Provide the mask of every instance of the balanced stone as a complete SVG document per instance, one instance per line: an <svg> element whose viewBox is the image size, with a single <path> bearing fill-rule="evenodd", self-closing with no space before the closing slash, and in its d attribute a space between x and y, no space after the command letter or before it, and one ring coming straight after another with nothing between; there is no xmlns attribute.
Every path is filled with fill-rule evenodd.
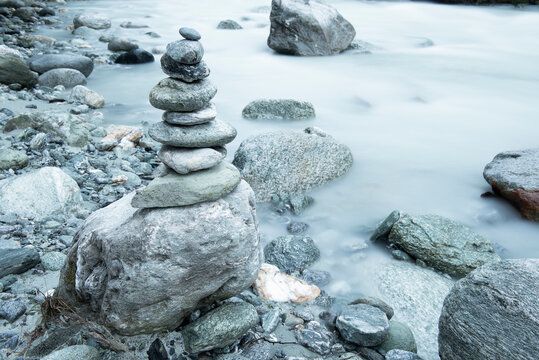
<svg viewBox="0 0 539 360"><path fill-rule="evenodd" d="M196 30L192 28L187 27L183 27L179 29L179 31L180 35L186 39L189 40L197 41L201 39L201 37L200 33Z"/></svg>
<svg viewBox="0 0 539 360"><path fill-rule="evenodd" d="M222 146L233 141L237 134L237 130L227 123L217 119L210 122L203 124L191 126L177 126L171 125L165 122L160 122L152 125L149 130L149 134L154 140L163 144L178 147L183 147L196 148L205 147Z"/></svg>
<svg viewBox="0 0 539 360"><path fill-rule="evenodd" d="M163 110L185 112L199 110L206 106L215 95L217 90L209 80L205 79L192 83L187 83L170 78L165 78L154 87L150 93L150 102L153 107Z"/></svg>
<svg viewBox="0 0 539 360"><path fill-rule="evenodd" d="M205 107L199 110L192 112L172 112L168 111L163 114L162 119L170 124L177 125L196 125L206 123L212 120L214 120L217 115L216 107L212 102Z"/></svg>
<svg viewBox="0 0 539 360"><path fill-rule="evenodd" d="M234 190L239 183L241 179L239 172L233 165L222 161L220 164L212 168L195 172L185 175L181 175L172 173L165 176L154 179L148 186L134 196L131 205L136 208L150 208L173 207L190 205L208 201L215 201L225 196Z"/></svg>
<svg viewBox="0 0 539 360"><path fill-rule="evenodd" d="M178 40L167 45L166 52L173 60L178 62L182 64L195 64L201 61L204 54L204 50L201 43L197 41L187 40Z"/></svg>
<svg viewBox="0 0 539 360"><path fill-rule="evenodd" d="M182 64L172 59L168 54L164 54L161 58L161 65L163 72L173 78L181 80L190 83L199 80L203 79L209 76L210 70L206 63L203 61L192 65Z"/></svg>
<svg viewBox="0 0 539 360"><path fill-rule="evenodd" d="M225 157L227 153L225 147L207 148L178 148L165 145L161 148L158 154L159 159L165 164L171 168L176 172L180 174L188 174L188 173L213 167L220 163Z"/></svg>

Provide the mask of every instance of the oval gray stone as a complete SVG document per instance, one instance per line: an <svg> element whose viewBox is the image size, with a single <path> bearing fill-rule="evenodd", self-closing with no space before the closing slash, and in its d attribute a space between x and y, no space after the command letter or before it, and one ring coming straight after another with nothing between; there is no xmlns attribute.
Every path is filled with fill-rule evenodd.
<svg viewBox="0 0 539 360"><path fill-rule="evenodd" d="M389 329L389 323L385 313L376 307L364 304L346 306L341 314L337 317L336 326L339 331L345 340L349 341L358 345L370 347L379 345L385 341L387 337Z"/></svg>
<svg viewBox="0 0 539 360"><path fill-rule="evenodd" d="M127 39L115 37L109 41L107 47L109 51L116 52L128 51L132 50L137 49L140 47L138 45L134 43Z"/></svg>
<svg viewBox="0 0 539 360"><path fill-rule="evenodd" d="M148 132L151 138L160 143L177 147L184 147L195 148L221 146L231 142L236 137L237 133L236 129L229 124L225 122L216 119L204 124L189 126L179 126L171 125L165 122L160 122L152 125Z"/></svg>
<svg viewBox="0 0 539 360"><path fill-rule="evenodd" d="M180 35L184 37L185 39L190 40L197 41L201 39L201 37L200 33L196 30L192 28L187 27L183 27L179 29L179 31Z"/></svg>
<svg viewBox="0 0 539 360"><path fill-rule="evenodd" d="M214 120L217 115L215 104L211 103L205 107L199 110L192 112L172 112L168 111L163 114L162 119L166 122L173 125L196 125L206 123L212 120Z"/></svg>
<svg viewBox="0 0 539 360"><path fill-rule="evenodd" d="M86 77L79 71L75 69L65 68L58 68L56 69L52 69L40 75L38 81L40 85L45 86L52 88L58 85L62 85L66 88L70 88L74 87L78 85L86 85Z"/></svg>
<svg viewBox="0 0 539 360"><path fill-rule="evenodd" d="M163 110L171 111L184 112L199 110L206 106L215 95L217 90L209 80L205 79L191 83L187 83L171 78L165 78L158 83L150 92L150 102L153 107Z"/></svg>
<svg viewBox="0 0 539 360"><path fill-rule="evenodd" d="M241 179L239 172L231 163L222 162L213 168L183 175L171 173L162 177L155 178L146 188L139 190L133 198L131 205L136 208L154 208L173 207L190 205L204 202L217 200L225 196L234 190L239 183Z"/></svg>
<svg viewBox="0 0 539 360"><path fill-rule="evenodd" d="M160 150L158 154L159 159L165 164L171 168L176 172L180 174L188 174L188 173L213 167L220 163L226 156L227 153L225 147L207 148L180 148L164 145Z"/></svg>
<svg viewBox="0 0 539 360"><path fill-rule="evenodd" d="M162 69L164 73L171 77L175 79L181 80L189 83L203 79L210 75L210 70L207 64L203 60L198 63L192 65L182 64L173 60L169 55L165 54L160 59Z"/></svg>
<svg viewBox="0 0 539 360"><path fill-rule="evenodd" d="M36 55L29 59L28 64L32 70L42 74L52 69L61 68L69 68L78 70L87 77L93 72L94 65L91 59L85 56L80 55L60 54L45 54L43 55Z"/></svg>
<svg viewBox="0 0 539 360"><path fill-rule="evenodd" d="M407 351L414 353L418 352L414 336L409 326L401 322L393 321L389 321L389 330L388 335L386 339L379 347L382 351L388 352L395 349Z"/></svg>
<svg viewBox="0 0 539 360"><path fill-rule="evenodd" d="M166 48L166 54L172 58L173 60L182 64L186 64L190 65L199 63L202 59L204 54L204 50L202 45L199 41L185 40L180 40L169 43Z"/></svg>
<svg viewBox="0 0 539 360"><path fill-rule="evenodd" d="M315 117L315 111L313 105L306 101L299 101L291 99L261 99L250 102L243 110L242 113L242 117L249 119L263 119L284 120L282 119L295 120L309 119Z"/></svg>

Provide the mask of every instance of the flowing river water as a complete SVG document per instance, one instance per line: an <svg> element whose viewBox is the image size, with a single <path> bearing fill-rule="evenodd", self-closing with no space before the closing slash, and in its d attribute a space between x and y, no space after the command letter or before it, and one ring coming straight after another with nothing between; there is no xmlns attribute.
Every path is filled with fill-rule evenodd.
<svg viewBox="0 0 539 360"><path fill-rule="evenodd" d="M349 173L335 182L311 192L316 203L300 216L293 219L276 215L265 205L259 205L258 214L264 243L286 233L286 223L294 219L311 224L310 234L321 249L322 258L315 268L330 271L333 281L325 290L334 295L352 297L359 294L377 295L377 284L369 277L373 270L394 263L385 247L368 243L371 230L395 208L414 214L434 213L462 222L492 241L503 258L539 257L539 225L523 220L515 209L502 200L479 196L491 189L482 176L483 167L499 152L539 146L539 112L537 97L539 93L539 8L449 6L414 2L329 1L355 26L358 39L371 44L369 55L355 50L331 57L298 57L277 55L266 44L269 28L269 0L174 0L93 0L67 2L65 16L71 18L81 12L101 13L111 17L116 35L136 40L142 49L149 50L179 39L178 27L192 26L202 33L206 60L212 71L210 78L219 89L215 100L220 118L233 124L238 130L238 138L228 146L230 160L242 140L254 134L282 129L302 129L308 126L318 126L352 149L354 164ZM161 111L151 107L148 100L150 89L164 76L157 62L143 65L98 65L88 80L88 87L103 95L107 101L103 112L107 124L140 125L160 121ZM256 98L291 98L313 102L317 115L315 119L294 122L245 120L241 116L242 108ZM67 29L42 26L38 32L64 41L74 38ZM225 19L236 19L245 29L236 31L215 29L218 22ZM147 24L147 29L122 29L119 24L125 21ZM418 344L426 359L436 358L435 350L423 350L426 345ZM106 48L95 38L87 38L93 48ZM149 30L161 34L161 39L145 35Z"/></svg>

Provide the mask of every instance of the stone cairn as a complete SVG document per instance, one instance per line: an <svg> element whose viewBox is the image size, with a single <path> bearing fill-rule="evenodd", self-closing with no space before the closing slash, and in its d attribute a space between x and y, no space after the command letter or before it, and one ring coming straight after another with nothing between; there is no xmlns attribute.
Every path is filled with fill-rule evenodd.
<svg viewBox="0 0 539 360"><path fill-rule="evenodd" d="M200 42L201 36L195 29L181 28L179 32L185 38L168 44L166 52L161 59L161 68L169 77L162 80L150 92L150 103L154 107L165 111L162 122L157 123L150 127L149 136L163 145L158 154L159 159L163 162L167 170L164 175L156 178L145 188L137 192L132 201L132 206L136 208L148 208L186 206L202 202L218 200L233 191L241 180L240 172L231 164L222 161L226 155L225 144L230 143L236 136L237 132L231 125L215 118L217 114L215 106L211 101L217 91L207 78L211 72L202 58L205 52Z"/></svg>

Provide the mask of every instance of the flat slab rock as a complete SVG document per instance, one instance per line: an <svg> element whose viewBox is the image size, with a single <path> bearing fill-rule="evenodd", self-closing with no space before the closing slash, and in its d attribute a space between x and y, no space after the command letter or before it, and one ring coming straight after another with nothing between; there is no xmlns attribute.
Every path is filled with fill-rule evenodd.
<svg viewBox="0 0 539 360"><path fill-rule="evenodd" d="M495 156L493 160L485 167L483 175L495 192L505 198L517 208L525 218L534 221L539 222L539 148L517 151L510 151L501 153Z"/></svg>
<svg viewBox="0 0 539 360"><path fill-rule="evenodd" d="M178 147L183 147L196 148L222 146L227 144L234 140L237 134L236 129L226 122L217 119L206 123L192 126L185 126L171 125L166 122L159 122L152 125L148 132L150 137L156 141L163 144Z"/></svg>
<svg viewBox="0 0 539 360"><path fill-rule="evenodd" d="M216 94L217 90L208 79L203 79L199 81L191 83L186 83L182 81L171 78L167 78L160 81L150 92L150 102L152 106L161 110L182 112L195 111L204 108Z"/></svg>
<svg viewBox="0 0 539 360"><path fill-rule="evenodd" d="M219 164L226 156L227 152L224 147L208 148L180 148L163 145L159 152L158 156L161 161L179 174L187 174L192 172L211 168Z"/></svg>
<svg viewBox="0 0 539 360"><path fill-rule="evenodd" d="M217 115L216 104L210 103L203 108L196 111L190 112L175 112L167 111L162 115L162 120L172 125L187 125L187 126L203 124L215 119Z"/></svg>
<svg viewBox="0 0 539 360"><path fill-rule="evenodd" d="M153 208L185 206L205 202L218 200L233 191L239 183L241 179L239 172L233 165L222 161L220 164L212 168L183 175L171 173L165 176L156 178L144 189L137 191L137 194L133 197L132 206L136 208Z"/></svg>

